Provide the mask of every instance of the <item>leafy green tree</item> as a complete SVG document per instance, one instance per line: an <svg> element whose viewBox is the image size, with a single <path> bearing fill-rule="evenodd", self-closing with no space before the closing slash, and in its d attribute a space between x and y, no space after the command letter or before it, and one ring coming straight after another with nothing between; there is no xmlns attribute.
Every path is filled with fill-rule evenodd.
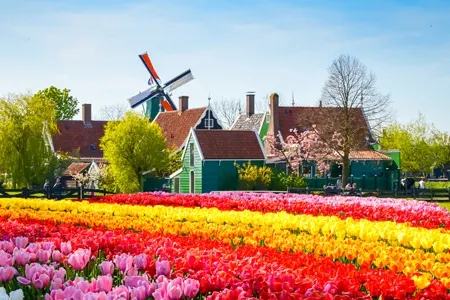
<svg viewBox="0 0 450 300"><path fill-rule="evenodd" d="M272 173L272 169L266 166L262 166L262 167L254 165L250 163L245 163L242 167L236 163L235 166L238 171L239 179L239 183L238 188L244 190L267 190L271 182Z"/></svg>
<svg viewBox="0 0 450 300"><path fill-rule="evenodd" d="M38 95L49 99L53 101L56 113L56 120L69 120L73 118L79 111L78 104L79 104L78 99L68 94L70 93L70 89L65 89L61 90L53 86L51 86L43 90L38 91Z"/></svg>
<svg viewBox="0 0 450 300"><path fill-rule="evenodd" d="M0 164L2 171L8 174L12 181L12 187L29 187L33 184L41 184L51 173L52 169L57 162L57 158L49 146L50 140L50 135L57 131L54 107L49 99L37 94L35 95L10 95L5 98L0 98Z"/></svg>
<svg viewBox="0 0 450 300"><path fill-rule="evenodd" d="M445 135L436 130L431 123L429 125L423 115L419 114L417 118L406 124L393 123L384 129L380 142L382 149L395 149L400 150L401 156L401 163L403 171L417 173L419 172L424 173L430 172L432 168L436 166L436 162L440 162L445 161L445 147L441 146L442 139L446 139Z"/></svg>
<svg viewBox="0 0 450 300"><path fill-rule="evenodd" d="M163 169L164 165L168 163L169 153L165 139L160 128L156 123L152 123L144 117L134 112L127 112L122 120L108 122L105 127L105 133L101 141L100 146L103 151L105 157L109 163L108 172L110 172L121 192L129 193L138 192L140 189L140 179L142 172Z"/></svg>

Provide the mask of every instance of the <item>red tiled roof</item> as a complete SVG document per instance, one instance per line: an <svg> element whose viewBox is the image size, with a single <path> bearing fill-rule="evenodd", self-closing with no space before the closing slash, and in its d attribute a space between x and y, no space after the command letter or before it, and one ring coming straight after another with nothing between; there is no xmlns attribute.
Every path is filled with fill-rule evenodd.
<svg viewBox="0 0 450 300"><path fill-rule="evenodd" d="M360 151L351 151L349 155L349 159L352 161L365 160L392 160L392 158L380 152L372 150L364 150ZM336 152L335 154L327 156L327 159L332 160L340 160L341 158Z"/></svg>
<svg viewBox="0 0 450 300"><path fill-rule="evenodd" d="M188 109L180 113L179 111L163 112L159 113L154 121L161 127L163 134L166 139L168 147L171 148L178 149L181 147L188 136L191 128L195 126L206 109L206 106L201 108Z"/></svg>
<svg viewBox="0 0 450 300"><path fill-rule="evenodd" d="M99 158L104 157L99 145L100 141L104 134L104 127L107 121L91 121L91 127L85 126L84 122L79 120L61 120L56 122L60 133L53 136L53 144L56 152L57 150L70 153L76 152L78 148L80 157L92 157ZM92 144L94 147L90 148Z"/></svg>
<svg viewBox="0 0 450 300"><path fill-rule="evenodd" d="M263 151L261 148L258 138L254 131L224 130L194 130L195 134L204 157L204 159L253 159L257 160L259 159L263 160L265 159Z"/></svg>
<svg viewBox="0 0 450 300"><path fill-rule="evenodd" d="M278 113L279 119L279 129L284 139L291 134L290 130L295 128L299 130L306 129L310 129L312 125L316 125L319 132L321 132L331 136L336 131L340 131L340 128L331 128L330 124L334 127L339 127L339 124L344 123L338 121L343 117L342 115L341 108L333 107L279 107ZM356 140L354 143L354 149L367 149L366 138L367 136L371 142L373 140L367 123L361 109L356 108L351 110L351 121L352 125L351 129L355 134Z"/></svg>
<svg viewBox="0 0 450 300"><path fill-rule="evenodd" d="M90 163L71 163L68 167L63 173L63 175L68 176L76 174L81 172L90 166Z"/></svg>

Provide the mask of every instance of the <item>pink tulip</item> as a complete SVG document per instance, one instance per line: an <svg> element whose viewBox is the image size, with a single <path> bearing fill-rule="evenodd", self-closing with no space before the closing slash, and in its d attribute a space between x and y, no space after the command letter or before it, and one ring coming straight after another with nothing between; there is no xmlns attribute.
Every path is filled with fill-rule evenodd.
<svg viewBox="0 0 450 300"><path fill-rule="evenodd" d="M182 283L179 282L181 281L173 280L171 281L170 281L167 287L167 294L169 299L172 300L178 300L182 297L183 293Z"/></svg>
<svg viewBox="0 0 450 300"><path fill-rule="evenodd" d="M31 281L24 277L20 276L18 276L17 279L18 282L25 285L29 285L31 282Z"/></svg>
<svg viewBox="0 0 450 300"><path fill-rule="evenodd" d="M48 286L50 282L50 278L47 274L43 273L40 274L36 272L33 276L32 280L31 280L33 285L36 289L40 289L44 288Z"/></svg>
<svg viewBox="0 0 450 300"><path fill-rule="evenodd" d="M192 279L188 278L189 279L184 280L183 288L183 292L186 297L190 298L194 298L197 294L199 292L200 284L197 280Z"/></svg>
<svg viewBox="0 0 450 300"><path fill-rule="evenodd" d="M37 252L37 256L40 262L46 263L47 262L50 260L51 252L52 251L48 250L39 249Z"/></svg>
<svg viewBox="0 0 450 300"><path fill-rule="evenodd" d="M143 300L147 299L146 288L143 286L138 286L140 287L136 287L132 288L130 296L131 296L131 299L142 300Z"/></svg>
<svg viewBox="0 0 450 300"><path fill-rule="evenodd" d="M14 264L14 257L10 254L2 250L0 250L0 267L7 266L13 266Z"/></svg>
<svg viewBox="0 0 450 300"><path fill-rule="evenodd" d="M124 254L122 254L115 257L114 262L115 263L118 269L124 273L131 269L133 262L133 257L130 255Z"/></svg>
<svg viewBox="0 0 450 300"><path fill-rule="evenodd" d="M0 267L0 281L4 282L8 282L9 281L18 273L16 269L10 266L6 266L8 267Z"/></svg>
<svg viewBox="0 0 450 300"><path fill-rule="evenodd" d="M129 299L129 295L128 288L122 285L118 287L117 287L112 290L108 296L112 296L112 299Z"/></svg>
<svg viewBox="0 0 450 300"><path fill-rule="evenodd" d="M66 299L64 291L60 289L56 290L52 290L49 296L47 293L45 300L62 300Z"/></svg>
<svg viewBox="0 0 450 300"><path fill-rule="evenodd" d="M42 242L42 246L41 244L43 250L54 250L55 248L55 246L53 242L44 242L43 244Z"/></svg>
<svg viewBox="0 0 450 300"><path fill-rule="evenodd" d="M147 268L149 260L147 255L145 254L141 254L134 257L134 263L138 270L144 270Z"/></svg>
<svg viewBox="0 0 450 300"><path fill-rule="evenodd" d="M52 277L53 279L54 280L58 278L62 280L64 282L65 277L66 273L66 270L64 268L60 268L54 272Z"/></svg>
<svg viewBox="0 0 450 300"><path fill-rule="evenodd" d="M12 253L15 246L13 242L9 241L1 241L0 244L0 249L5 251L6 252L11 254Z"/></svg>
<svg viewBox="0 0 450 300"><path fill-rule="evenodd" d="M42 249L41 248L41 244L37 243L31 243L26 247L26 251L31 254L33 254L31 253L37 254L38 250Z"/></svg>
<svg viewBox="0 0 450 300"><path fill-rule="evenodd" d="M82 270L88 263L90 259L91 254L91 250L89 249L79 249L74 252L74 253L69 255L68 261L71 266L76 270Z"/></svg>
<svg viewBox="0 0 450 300"><path fill-rule="evenodd" d="M113 275L114 271L114 264L112 262L108 261L103 261L99 266L100 270L103 276L104 275Z"/></svg>
<svg viewBox="0 0 450 300"><path fill-rule="evenodd" d="M25 248L28 243L28 238L26 237L16 237L15 240L15 244L17 248L21 249Z"/></svg>
<svg viewBox="0 0 450 300"><path fill-rule="evenodd" d="M60 278L54 278L52 282L51 281L50 289L51 291L56 290L58 290L63 288L63 280Z"/></svg>
<svg viewBox="0 0 450 300"><path fill-rule="evenodd" d="M54 250L52 253L52 260L56 262L61 262L62 260L62 253L58 250Z"/></svg>
<svg viewBox="0 0 450 300"><path fill-rule="evenodd" d="M170 262L166 260L161 260L163 261L157 261L156 264L156 274L159 275L163 275L169 278L171 274L171 269Z"/></svg>
<svg viewBox="0 0 450 300"><path fill-rule="evenodd" d="M60 247L61 251L64 255L67 255L71 253L72 251L72 246L70 241L66 243L62 242L61 243Z"/></svg>
<svg viewBox="0 0 450 300"><path fill-rule="evenodd" d="M107 293L111 291L113 281L111 275L108 275L104 276L98 276L97 281L98 290L101 291L103 291Z"/></svg>

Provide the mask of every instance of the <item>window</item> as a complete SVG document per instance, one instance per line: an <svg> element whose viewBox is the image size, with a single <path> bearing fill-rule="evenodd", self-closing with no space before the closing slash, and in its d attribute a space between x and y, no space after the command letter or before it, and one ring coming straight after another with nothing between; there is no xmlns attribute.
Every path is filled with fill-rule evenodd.
<svg viewBox="0 0 450 300"><path fill-rule="evenodd" d="M209 129L214 127L214 120L212 119L206 119L205 122L205 126L208 130Z"/></svg>
<svg viewBox="0 0 450 300"><path fill-rule="evenodd" d="M91 144L90 146L90 150L92 151L96 151L96 145L95 144Z"/></svg>
<svg viewBox="0 0 450 300"><path fill-rule="evenodd" d="M190 151L190 166L193 167L194 165L194 143L190 143L189 149Z"/></svg>
<svg viewBox="0 0 450 300"><path fill-rule="evenodd" d="M190 174L190 193L195 193L195 176L194 171L191 171Z"/></svg>

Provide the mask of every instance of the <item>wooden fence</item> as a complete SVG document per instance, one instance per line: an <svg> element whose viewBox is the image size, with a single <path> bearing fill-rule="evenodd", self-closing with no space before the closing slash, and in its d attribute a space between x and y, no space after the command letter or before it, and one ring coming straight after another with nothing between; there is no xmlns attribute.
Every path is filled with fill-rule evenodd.
<svg viewBox="0 0 450 300"><path fill-rule="evenodd" d="M88 199L94 196L99 196L99 194L105 196L108 194L115 194L115 193L100 189L69 188L65 189L52 189L48 191L41 189L25 189L0 189L0 198L44 198L61 200L62 199Z"/></svg>

